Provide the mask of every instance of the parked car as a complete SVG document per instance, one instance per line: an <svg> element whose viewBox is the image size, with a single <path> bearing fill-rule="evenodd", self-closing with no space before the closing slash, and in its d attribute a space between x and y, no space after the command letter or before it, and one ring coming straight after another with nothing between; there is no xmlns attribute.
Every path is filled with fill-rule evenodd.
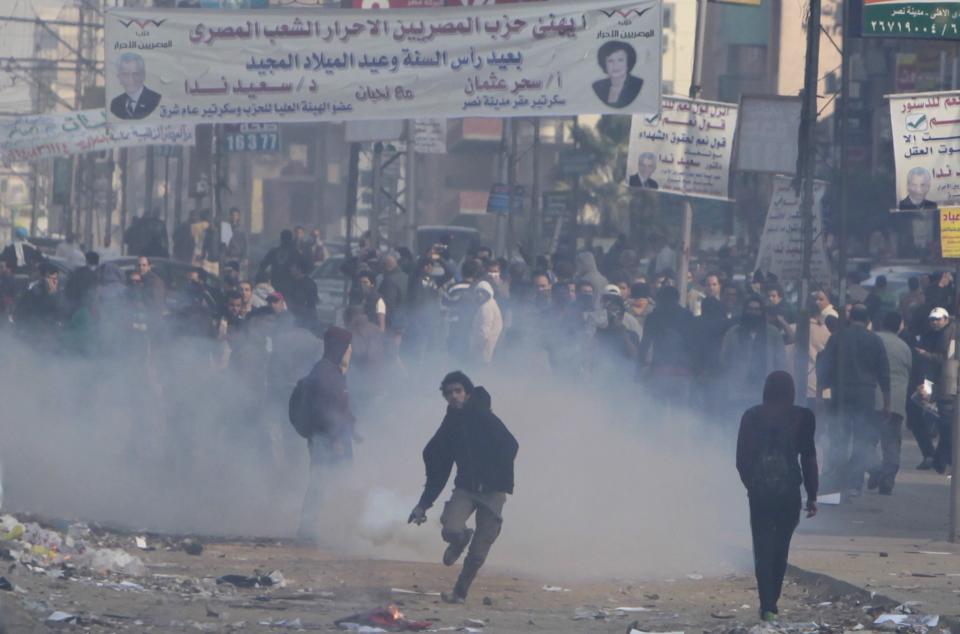
<svg viewBox="0 0 960 634"><path fill-rule="evenodd" d="M864 288L871 289L875 286L877 277L881 275L886 276L888 289L898 296L908 290L908 280L912 277L922 277L938 271L950 270L941 266L913 263L875 265L871 270L869 278L861 283Z"/></svg>

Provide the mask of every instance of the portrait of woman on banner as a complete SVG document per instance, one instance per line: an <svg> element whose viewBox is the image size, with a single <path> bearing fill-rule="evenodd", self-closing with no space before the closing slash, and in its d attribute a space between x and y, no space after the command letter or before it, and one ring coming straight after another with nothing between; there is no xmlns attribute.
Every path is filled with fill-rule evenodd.
<svg viewBox="0 0 960 634"><path fill-rule="evenodd" d="M594 82L592 87L597 97L607 106L613 108L624 108L632 104L639 94L643 85L643 80L630 74L637 62L637 55L635 50L630 44L620 41L608 41L599 48L597 58L599 66L608 77Z"/></svg>

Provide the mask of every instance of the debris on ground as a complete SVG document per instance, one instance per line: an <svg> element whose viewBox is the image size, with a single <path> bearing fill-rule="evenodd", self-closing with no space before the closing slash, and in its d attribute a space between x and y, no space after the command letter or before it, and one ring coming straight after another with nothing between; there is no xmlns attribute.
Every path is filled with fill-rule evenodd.
<svg viewBox="0 0 960 634"><path fill-rule="evenodd" d="M202 554L204 549L203 545L199 540L192 538L184 539L181 545L183 551L192 556L198 556Z"/></svg>
<svg viewBox="0 0 960 634"><path fill-rule="evenodd" d="M571 590L569 589L557 586L543 585L542 589L547 592L571 592Z"/></svg>
<svg viewBox="0 0 960 634"><path fill-rule="evenodd" d="M275 570L265 575L255 574L251 576L232 574L225 575L216 579L217 585L227 584L242 588L279 587L285 587L287 581L279 571Z"/></svg>
<svg viewBox="0 0 960 634"><path fill-rule="evenodd" d="M396 605L390 605L385 608L379 608L363 613L354 614L335 621L335 625L342 630L353 631L385 631L390 632L423 631L432 627L433 623L429 621L412 621L406 618ZM359 630L359 627L382 628L384 629Z"/></svg>
<svg viewBox="0 0 960 634"><path fill-rule="evenodd" d="M0 591L13 591L14 589L13 585L4 577L0 575Z"/></svg>

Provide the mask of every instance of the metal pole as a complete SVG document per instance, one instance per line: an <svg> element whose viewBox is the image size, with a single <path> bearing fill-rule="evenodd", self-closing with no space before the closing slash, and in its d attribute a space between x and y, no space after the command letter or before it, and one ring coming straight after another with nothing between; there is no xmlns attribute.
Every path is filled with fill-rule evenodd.
<svg viewBox="0 0 960 634"><path fill-rule="evenodd" d="M175 227L180 225L182 218L182 200L183 178L185 155L184 149L178 147L177 164L174 205L174 215Z"/></svg>
<svg viewBox="0 0 960 634"><path fill-rule="evenodd" d="M345 248L346 256L349 257L352 251L351 246L353 235L353 225L357 207L358 180L359 178L359 160L360 148L358 143L354 142L350 144L350 153L348 169L348 180L347 197L345 211Z"/></svg>
<svg viewBox="0 0 960 634"><path fill-rule="evenodd" d="M126 249L125 242L123 238L126 231L128 202L128 149L123 147L120 151L120 162L122 166L121 181L121 196L120 219L120 248L121 254L126 254Z"/></svg>
<svg viewBox="0 0 960 634"><path fill-rule="evenodd" d="M532 234L529 243L530 257L534 259L539 255L543 229L543 216L540 169L541 157L541 119L537 116L533 120L533 133L532 180L531 196Z"/></svg>
<svg viewBox="0 0 960 634"><path fill-rule="evenodd" d="M37 161L31 163L32 171L31 206L30 231L30 236L35 236L37 232L37 228L39 207L39 166Z"/></svg>
<svg viewBox="0 0 960 634"><path fill-rule="evenodd" d="M506 183L509 178L509 144L511 136L512 120L511 118L504 119L501 141L499 171L499 183ZM500 256L504 254L506 250L506 215L497 212L495 222L495 231L494 252L496 256Z"/></svg>
<svg viewBox="0 0 960 634"><path fill-rule="evenodd" d="M795 378L799 394L805 393L809 361L810 320L806 300L809 294L811 271L811 260L813 237L813 208L817 106L817 97L821 4L820 0L810 0L807 30L807 45L803 99L798 141L799 145L797 187L802 187L801 198L802 271L800 296L804 301L800 302L797 328Z"/></svg>
<svg viewBox="0 0 960 634"><path fill-rule="evenodd" d="M164 213L163 217L165 224L169 222L169 200L170 178L170 159L169 150L165 150L164 163L164 195L163 197Z"/></svg>
<svg viewBox="0 0 960 634"><path fill-rule="evenodd" d="M407 246L415 256L420 255L415 252L416 246L416 235L418 219L417 208L417 162L414 139L415 124L413 120L407 120L407 129L406 167L405 190L405 198L407 218L405 242Z"/></svg>
<svg viewBox="0 0 960 634"><path fill-rule="evenodd" d="M952 459L950 493L950 533L948 539L953 543L960 541L960 484L958 480L960 476L960 444L960 407L960 397L954 397L955 401L954 410L954 419L952 423ZM958 265L955 279L960 279L960 265Z"/></svg>
<svg viewBox="0 0 960 634"><path fill-rule="evenodd" d="M511 133L510 138L510 145L508 157L508 183L509 201L507 223L506 256L509 260L512 256L515 240L515 228L514 224L515 206L518 201L515 198L515 190L517 183L517 154L518 134L519 126L512 123L510 129ZM522 199L518 202L522 205Z"/></svg>
<svg viewBox="0 0 960 634"><path fill-rule="evenodd" d="M693 207L688 197L683 199L682 239L681 243L680 264L678 268L676 285L680 293L681 306L687 307L687 282L692 244ZM697 0L697 28L694 46L694 55L692 77L689 93L690 99L695 99L701 91L703 59L703 43L705 35L708 0Z"/></svg>
<svg viewBox="0 0 960 634"><path fill-rule="evenodd" d="M371 239L371 246L378 253L381 241L381 233L380 228L382 208L381 202L382 200L380 191L382 184L383 144L380 142L374 142L373 147L373 156L371 180L372 195L369 228Z"/></svg>
<svg viewBox="0 0 960 634"><path fill-rule="evenodd" d="M840 147L840 172L839 176L840 196L840 220L838 270L839 306L845 306L846 296L847 238L848 226L849 182L847 177L849 169L848 134L848 110L850 94L850 55L853 38L850 32L850 0L843 0L843 45L841 53L841 100L839 106L839 120L838 131ZM804 302L807 298L801 298Z"/></svg>
<svg viewBox="0 0 960 634"><path fill-rule="evenodd" d="M149 145L146 149L145 172L145 182L144 203L143 216L151 211L153 206L154 182L154 171L155 167L154 154L154 147Z"/></svg>

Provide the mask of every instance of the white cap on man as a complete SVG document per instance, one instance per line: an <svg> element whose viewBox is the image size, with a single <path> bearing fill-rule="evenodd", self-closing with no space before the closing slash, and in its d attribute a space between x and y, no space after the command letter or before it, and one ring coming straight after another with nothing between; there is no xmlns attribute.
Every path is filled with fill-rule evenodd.
<svg viewBox="0 0 960 634"><path fill-rule="evenodd" d="M930 313L929 318L930 320L949 319L949 314L946 309L940 307L936 307Z"/></svg>

